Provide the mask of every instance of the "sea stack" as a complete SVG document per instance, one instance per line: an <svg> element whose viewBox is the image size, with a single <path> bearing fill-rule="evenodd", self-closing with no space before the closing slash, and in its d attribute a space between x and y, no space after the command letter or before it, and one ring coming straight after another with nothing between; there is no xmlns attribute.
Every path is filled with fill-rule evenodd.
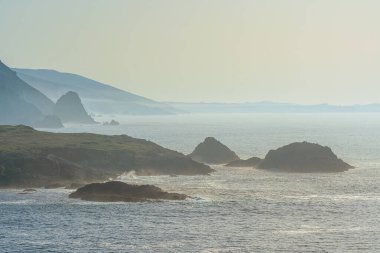
<svg viewBox="0 0 380 253"><path fill-rule="evenodd" d="M214 138L212 137L207 137L203 142L198 145L195 149L189 156L195 161L210 164L224 164L228 163L232 161L239 160L239 158L236 153L231 150L226 146Z"/></svg>
<svg viewBox="0 0 380 253"><path fill-rule="evenodd" d="M159 188L155 186L149 185L134 185L128 184L118 181L110 181L112 182L100 183L93 183L85 186L78 189L74 192L69 195L70 198L78 198L84 200L90 201L109 202L121 201L128 202L136 202L154 200L183 200L189 197L183 194L174 193L170 193L166 192Z"/></svg>
<svg viewBox="0 0 380 253"><path fill-rule="evenodd" d="M265 158L257 167L260 169L267 169L286 172L342 172L354 167L339 159L329 147L325 147L318 144L303 142L296 142L298 143L293 143L274 150L269 151Z"/></svg>
<svg viewBox="0 0 380 253"><path fill-rule="evenodd" d="M69 123L88 124L92 124L96 123L92 117L87 113L84 107L78 94L72 91L69 91L58 99L54 108L54 114L60 118L64 123Z"/></svg>

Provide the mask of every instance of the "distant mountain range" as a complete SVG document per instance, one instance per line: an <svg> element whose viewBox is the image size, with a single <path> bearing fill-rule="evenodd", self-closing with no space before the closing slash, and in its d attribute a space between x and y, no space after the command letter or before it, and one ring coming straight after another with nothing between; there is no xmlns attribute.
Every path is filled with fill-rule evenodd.
<svg viewBox="0 0 380 253"><path fill-rule="evenodd" d="M183 113L380 113L380 104L354 105L350 105L344 106L324 104L310 105L303 105L287 103L262 102L254 103L192 103L171 102L167 103Z"/></svg>
<svg viewBox="0 0 380 253"><path fill-rule="evenodd" d="M138 115L171 114L177 113L178 111L166 103L157 102L141 96L130 93L79 75L68 73L64 73L53 70L39 69L23 69L13 68L21 79L40 91L55 102L61 95L71 91L78 93L86 109L91 113L110 114L134 114Z"/></svg>
<svg viewBox="0 0 380 253"><path fill-rule="evenodd" d="M58 128L63 127L62 123L92 124L96 123L87 113L81 102L80 98L77 93L70 91L60 97L56 104L41 92L24 81L19 78L16 73L0 61L0 124L16 125L21 124L43 128Z"/></svg>
<svg viewBox="0 0 380 253"><path fill-rule="evenodd" d="M37 69L10 69L0 61L0 125L13 122L29 124L40 120L49 115L55 115L55 102L63 95L69 92L73 92L78 94L77 108L82 107L81 115L87 115L84 108L90 113L115 115L119 114L140 115L160 115L190 113L380 113L380 104L356 105L342 106L325 104L309 105L303 105L287 103L262 102L254 103L205 103L159 102L127 92L79 75L68 73L63 73L53 70Z"/></svg>

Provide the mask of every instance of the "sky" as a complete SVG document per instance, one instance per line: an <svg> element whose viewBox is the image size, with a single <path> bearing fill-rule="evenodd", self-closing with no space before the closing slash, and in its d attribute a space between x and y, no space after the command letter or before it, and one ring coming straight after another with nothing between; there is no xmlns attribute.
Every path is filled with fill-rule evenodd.
<svg viewBox="0 0 380 253"><path fill-rule="evenodd" d="M374 0L159 0L0 0L0 60L12 67L54 69L59 71L79 74L158 101L211 102L248 102L267 101L309 104L325 103L336 104L363 104L380 102L380 1Z"/></svg>

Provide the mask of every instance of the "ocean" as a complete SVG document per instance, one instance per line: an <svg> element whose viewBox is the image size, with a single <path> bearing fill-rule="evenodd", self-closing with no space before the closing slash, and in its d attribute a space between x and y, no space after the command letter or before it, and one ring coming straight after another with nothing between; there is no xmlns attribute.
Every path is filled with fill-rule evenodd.
<svg viewBox="0 0 380 253"><path fill-rule="evenodd" d="M69 199L68 194L73 190L59 189L39 189L36 193L24 195L17 194L21 190L0 190L0 252L203 252L380 252L380 114L204 114L194 115L112 117L122 123L118 126L69 126L56 132L90 132L106 134L124 134L153 141L165 147L187 154L207 136L215 137L233 150L242 158L254 156L264 157L269 150L297 141L314 142L331 147L336 155L357 168L341 173L312 173L304 174L271 172L249 168L227 168L223 166L213 166L217 171L210 176L155 176L149 177L137 176L132 173L119 178L125 182L141 184L153 184L169 191L188 194L193 198L183 201L164 201L141 203L100 203ZM98 117L98 122L110 119Z"/></svg>

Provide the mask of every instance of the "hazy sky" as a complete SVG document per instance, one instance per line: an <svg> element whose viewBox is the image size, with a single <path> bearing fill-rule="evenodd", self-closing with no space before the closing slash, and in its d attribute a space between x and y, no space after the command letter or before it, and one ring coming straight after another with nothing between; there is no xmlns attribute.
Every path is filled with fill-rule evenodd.
<svg viewBox="0 0 380 253"><path fill-rule="evenodd" d="M215 101L236 102L269 100L282 102L343 104L380 102L380 1L376 0L239 0L138 0L132 1L118 0L0 0L0 59L12 67L45 68L80 74L153 99L164 101Z"/></svg>

